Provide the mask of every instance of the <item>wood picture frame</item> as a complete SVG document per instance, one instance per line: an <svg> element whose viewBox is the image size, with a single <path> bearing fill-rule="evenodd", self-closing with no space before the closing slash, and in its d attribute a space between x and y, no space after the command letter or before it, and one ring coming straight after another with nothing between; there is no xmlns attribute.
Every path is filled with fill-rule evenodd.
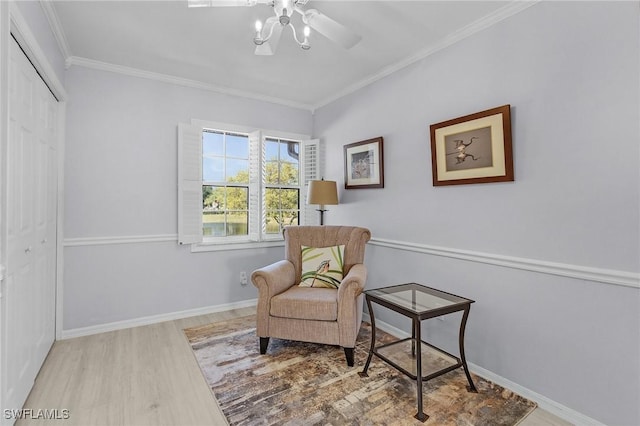
<svg viewBox="0 0 640 426"><path fill-rule="evenodd" d="M430 125L433 186L497 182L514 181L514 176L511 129L510 105L504 105L499 107Z"/></svg>
<svg viewBox="0 0 640 426"><path fill-rule="evenodd" d="M384 188L383 153L383 137L379 137L350 144L344 146L344 169L345 189L372 188Z"/></svg>

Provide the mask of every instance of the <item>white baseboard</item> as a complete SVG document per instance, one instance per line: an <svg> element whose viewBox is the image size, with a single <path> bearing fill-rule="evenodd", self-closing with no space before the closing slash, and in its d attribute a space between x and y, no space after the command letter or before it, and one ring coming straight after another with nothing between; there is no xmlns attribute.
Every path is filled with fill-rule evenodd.
<svg viewBox="0 0 640 426"><path fill-rule="evenodd" d="M600 422L574 410L520 385L481 367L472 363L468 362L468 366L470 371L507 389L508 389L521 396L537 403L540 408L562 419L575 425L588 426L605 426ZM376 320L376 328L384 331L396 337L401 338L411 337L410 333L393 326L383 321ZM363 313L363 321L370 322L370 317L367 313Z"/></svg>
<svg viewBox="0 0 640 426"><path fill-rule="evenodd" d="M257 304L257 298L245 301L204 307L181 311L138 318L85 327L66 330L62 330L61 336L61 340L90 335L140 326L148 325L161 322L225 311L256 306Z"/></svg>
<svg viewBox="0 0 640 426"><path fill-rule="evenodd" d="M562 419L575 425L586 426L605 426L600 422L565 406L542 395L520 385L472 363L467 363L470 371L503 387L508 389L521 396L537 403L539 407Z"/></svg>
<svg viewBox="0 0 640 426"><path fill-rule="evenodd" d="M256 306L257 298L245 301L205 307L121 321L98 325L67 330L62 331L62 339L67 339L151 324L218 312ZM576 425L593 426L604 426L602 423L546 397L481 367L472 363L468 363L470 371L518 394L537 403L539 407L564 420ZM399 338L410 337L410 333L393 326L383 321L377 320L376 327ZM363 320L370 322L370 316L364 312Z"/></svg>

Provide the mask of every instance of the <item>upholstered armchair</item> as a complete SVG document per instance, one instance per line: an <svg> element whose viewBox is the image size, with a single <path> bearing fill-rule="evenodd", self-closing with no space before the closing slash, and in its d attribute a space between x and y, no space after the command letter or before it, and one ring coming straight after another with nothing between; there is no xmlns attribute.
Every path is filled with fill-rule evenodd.
<svg viewBox="0 0 640 426"><path fill-rule="evenodd" d="M355 342L362 322L363 294L367 273L363 263L366 243L370 240L370 231L364 228L349 226L289 226L284 229L285 247L285 259L255 271L251 275L252 282L258 288L257 327L261 355L266 353L270 337L343 346L348 366L353 366ZM303 263L307 265L308 257L321 259L321 255L305 256L304 263L302 249L336 247L344 246L332 264L324 260L316 272L306 273L308 287L300 286L303 276ZM323 272L334 270L341 262L343 277L341 281L328 279L324 285L321 281Z"/></svg>

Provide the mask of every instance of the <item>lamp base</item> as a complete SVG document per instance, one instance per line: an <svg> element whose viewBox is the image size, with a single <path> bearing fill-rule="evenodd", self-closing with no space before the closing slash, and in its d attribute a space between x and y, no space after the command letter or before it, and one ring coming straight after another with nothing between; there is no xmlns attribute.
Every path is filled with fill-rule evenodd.
<svg viewBox="0 0 640 426"><path fill-rule="evenodd" d="M324 212L328 211L325 209L315 209L320 212L320 225L324 225L324 222L323 218Z"/></svg>

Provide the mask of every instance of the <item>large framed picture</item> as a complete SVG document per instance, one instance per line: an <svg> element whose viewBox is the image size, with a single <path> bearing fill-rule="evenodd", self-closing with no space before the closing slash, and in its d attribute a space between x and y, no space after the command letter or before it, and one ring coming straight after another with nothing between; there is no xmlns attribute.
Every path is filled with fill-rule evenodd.
<svg viewBox="0 0 640 426"><path fill-rule="evenodd" d="M505 105L499 107L430 125L433 186L513 181L514 177L511 130L510 105Z"/></svg>
<svg viewBox="0 0 640 426"><path fill-rule="evenodd" d="M345 168L345 189L366 188L384 188L383 163L383 137L376 138L350 144L344 146Z"/></svg>

